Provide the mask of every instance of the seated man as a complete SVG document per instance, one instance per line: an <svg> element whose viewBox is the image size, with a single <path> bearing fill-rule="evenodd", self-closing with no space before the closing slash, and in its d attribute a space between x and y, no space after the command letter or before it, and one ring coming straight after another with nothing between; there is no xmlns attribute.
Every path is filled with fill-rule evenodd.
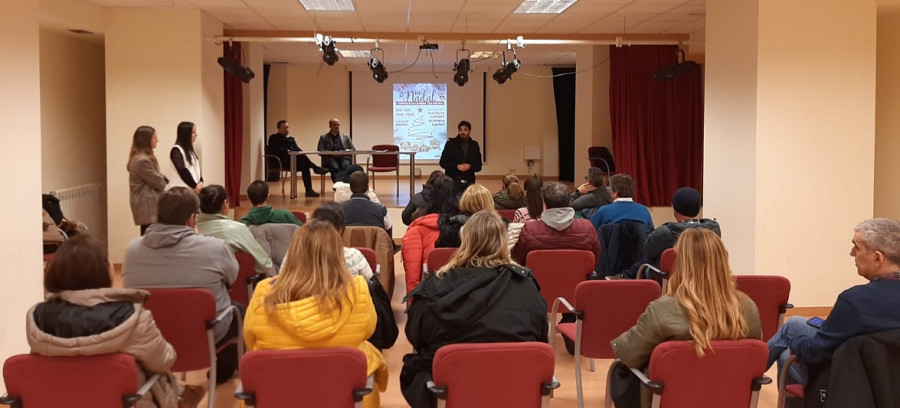
<svg viewBox="0 0 900 408"><path fill-rule="evenodd" d="M269 137L266 153L274 155L278 157L284 170L289 170L290 157L289 152L301 150L293 137L289 133L290 125L286 120L282 120L277 123L277 132ZM319 197L320 195L313 189L310 171L311 168L316 174L325 174L329 170L316 165L305 155L298 155L295 160L296 169L300 171L306 193L306 197Z"/></svg>
<svg viewBox="0 0 900 408"><path fill-rule="evenodd" d="M293 213L284 209L275 209L268 204L269 192L268 184L264 181L258 180L251 183L247 190L247 195L253 206L247 215L243 217L240 221L248 226L255 225L260 225L268 223L288 223L302 226L303 224Z"/></svg>
<svg viewBox="0 0 900 408"><path fill-rule="evenodd" d="M569 206L569 191L566 185L556 182L548 182L541 187L541 195L546 207L538 221L525 223L513 248L511 254L512 258L521 265L525 265L526 258L529 251L540 249L577 249L591 251L598 260L600 255L600 245L596 231L587 220L574 218L575 211Z"/></svg>
<svg viewBox="0 0 900 408"><path fill-rule="evenodd" d="M386 209L383 205L371 201L367 194L368 188L368 178L367 174L361 171L357 171L349 175L349 183L352 194L349 200L339 203L342 209L344 214L346 225L351 226L374 226L384 228L392 237L392 225Z"/></svg>
<svg viewBox="0 0 900 408"><path fill-rule="evenodd" d="M211 291L215 297L217 313L221 313L232 305L227 288L236 281L238 273L238 264L230 249L222 240L198 235L195 230L199 202L197 196L191 189L184 187L175 187L159 195L157 223L151 225L143 236L130 242L125 251L122 273L125 288L205 288ZM224 382L231 378L238 364L237 347L233 344L220 352L217 361L217 382ZM218 347L237 335L237 322L229 314L215 326L214 335Z"/></svg>
<svg viewBox="0 0 900 408"><path fill-rule="evenodd" d="M604 184L604 174L599 168L593 167L588 170L586 178L589 181L578 187L572 195L572 200L570 205L576 212L580 211L583 217L588 219L599 210L599 208L613 202L609 191Z"/></svg>
<svg viewBox="0 0 900 408"><path fill-rule="evenodd" d="M269 256L253 236L247 226L228 217L229 203L224 187L217 185L208 185L201 190L199 196L201 213L197 217L197 231L202 235L218 238L224 241L234 252L241 251L249 254L255 259L256 273L265 274L271 276L275 274L274 264Z"/></svg>
<svg viewBox="0 0 900 408"><path fill-rule="evenodd" d="M632 198L634 193L635 185L632 177L623 173L610 176L611 197L614 203L601 207L591 218L591 222L595 230L601 225L617 223L621 221L626 220L645 223L652 228L654 227L651 215L647 207L638 203L634 202Z"/></svg>
<svg viewBox="0 0 900 408"><path fill-rule="evenodd" d="M768 368L777 360L779 373L792 352L802 364L791 366L788 383L807 384L806 364L820 353L833 351L851 337L900 328L900 221L883 218L862 221L854 230L850 255L854 257L858 274L870 282L850 288L840 294L827 320L818 328L808 324L806 318L795 316L790 318L768 342L769 352Z"/></svg>
<svg viewBox="0 0 900 408"><path fill-rule="evenodd" d="M340 132L340 123L338 119L334 118L329 121L330 132L320 136L317 148L318 151L351 151L355 150L352 140L349 136ZM351 155L330 155L326 156L322 156L322 166L331 172L332 183L342 178L343 173L352 163L352 159Z"/></svg>

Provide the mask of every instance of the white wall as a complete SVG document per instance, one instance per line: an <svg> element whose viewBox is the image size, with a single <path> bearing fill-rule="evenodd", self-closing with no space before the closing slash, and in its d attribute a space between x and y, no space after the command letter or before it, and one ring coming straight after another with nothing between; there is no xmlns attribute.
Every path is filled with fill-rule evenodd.
<svg viewBox="0 0 900 408"><path fill-rule="evenodd" d="M242 47L245 57L244 64L252 69L256 76L249 84L242 85L243 97L243 149L241 195L245 194L247 187L255 180L264 179L264 173L263 163L260 159L261 150L266 128L264 121L264 109L263 48L261 44L243 43Z"/></svg>

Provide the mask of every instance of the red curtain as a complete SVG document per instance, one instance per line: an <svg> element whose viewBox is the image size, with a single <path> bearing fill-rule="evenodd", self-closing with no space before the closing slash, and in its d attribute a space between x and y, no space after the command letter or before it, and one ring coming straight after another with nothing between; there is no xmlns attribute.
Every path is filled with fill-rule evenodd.
<svg viewBox="0 0 900 408"><path fill-rule="evenodd" d="M674 78L660 82L652 76L660 69L671 67L678 62L677 45L641 46L610 47L610 109L614 156L617 169L632 176L636 183L635 200L649 206L670 206L673 192L683 186L693 187L702 192L703 127L702 71L696 69Z"/></svg>
<svg viewBox="0 0 900 408"><path fill-rule="evenodd" d="M224 125L225 147L225 188L232 207L238 207L240 195L243 139L242 135L243 127L242 119L243 115L242 82L238 78L223 71L224 79L224 109L225 121ZM242 61L241 54L241 42L230 43L226 42L222 45L224 49L223 56L238 61Z"/></svg>

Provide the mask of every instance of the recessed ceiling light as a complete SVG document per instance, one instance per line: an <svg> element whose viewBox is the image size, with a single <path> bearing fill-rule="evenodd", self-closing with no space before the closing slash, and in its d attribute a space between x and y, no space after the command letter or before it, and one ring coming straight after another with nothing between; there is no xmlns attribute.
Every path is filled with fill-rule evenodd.
<svg viewBox="0 0 900 408"><path fill-rule="evenodd" d="M339 51L342 56L346 58L370 58L371 54L369 50L347 50L341 49Z"/></svg>
<svg viewBox="0 0 900 408"><path fill-rule="evenodd" d="M356 11L352 0L299 0L306 10L315 11Z"/></svg>
<svg viewBox="0 0 900 408"><path fill-rule="evenodd" d="M540 14L559 14L574 4L577 0L523 0L522 4L513 13L525 14L527 13Z"/></svg>
<svg viewBox="0 0 900 408"><path fill-rule="evenodd" d="M470 55L470 59L480 59L499 58L502 53L500 52L480 51L476 51Z"/></svg>

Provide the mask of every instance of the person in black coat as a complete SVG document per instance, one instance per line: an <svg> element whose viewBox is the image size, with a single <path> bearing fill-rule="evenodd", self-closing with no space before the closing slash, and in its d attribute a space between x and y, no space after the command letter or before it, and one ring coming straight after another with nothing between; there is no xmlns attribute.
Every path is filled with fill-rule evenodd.
<svg viewBox="0 0 900 408"><path fill-rule="evenodd" d="M432 380L432 361L437 350L446 344L465 343L536 341L546 342L548 338L547 307L531 270L512 261L507 246L506 223L493 211L480 211L473 215L462 229L462 241L460 247L446 265L420 283L404 300L412 298L405 330L408 339L414 348L414 352L403 357L404 364L400 376L401 390L407 402L414 408L435 407L436 400L426 387L426 382Z"/></svg>
<svg viewBox="0 0 900 408"><path fill-rule="evenodd" d="M280 120L277 124L277 133L270 136L266 148L266 154L274 155L278 157L284 170L289 170L290 159L289 154L292 151L301 151L295 139L289 134L290 124L285 120ZM300 171L307 197L319 197L320 195L313 189L310 171L311 169L317 174L326 174L328 170L316 165L305 155L299 155L295 160L296 169Z"/></svg>
<svg viewBox="0 0 900 408"><path fill-rule="evenodd" d="M461 121L458 126L458 136L448 140L444 147L440 161L440 165L445 171L446 175L452 178L457 186L457 190L460 194L470 185L475 182L475 173L481 171L482 167L482 159L480 149L478 143L470 138L471 124L467 121Z"/></svg>
<svg viewBox="0 0 900 408"><path fill-rule="evenodd" d="M445 176L443 172L439 170L435 170L430 175L420 192L414 195L402 212L401 218L403 223L408 226L417 218L425 214L426 209L431 200L432 187L434 183Z"/></svg>

